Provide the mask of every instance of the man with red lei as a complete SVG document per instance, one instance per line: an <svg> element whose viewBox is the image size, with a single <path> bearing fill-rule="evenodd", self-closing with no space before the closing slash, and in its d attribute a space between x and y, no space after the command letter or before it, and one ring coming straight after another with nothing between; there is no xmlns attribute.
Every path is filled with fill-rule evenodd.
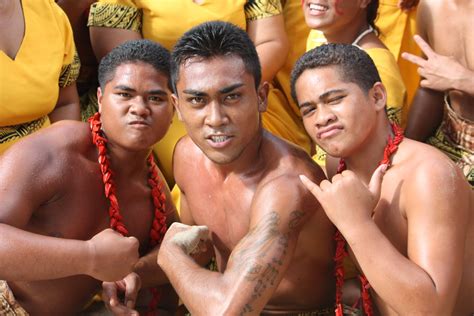
<svg viewBox="0 0 474 316"><path fill-rule="evenodd" d="M139 287L162 286L160 306L176 307L176 296L156 263L157 251L168 225L175 220L175 208L170 202L169 192L151 155L151 147L164 136L170 124L173 112L169 99L169 52L160 45L144 40L126 42L102 59L99 69L100 87L98 91L100 111L90 119L90 124L70 121L55 124L15 145L0 158L0 281L0 302L0 315L71 315L80 312L93 295L99 291L103 281L105 301L113 313L132 312ZM119 300L120 292L124 292L124 300Z"/></svg>
<svg viewBox="0 0 474 316"><path fill-rule="evenodd" d="M385 315L470 315L474 310L474 303L471 298L474 288L474 227L473 200L470 188L459 169L440 152L424 144L404 138L400 128L389 123L385 110L386 93L373 62L367 54L355 46L343 44L328 44L306 53L296 64L292 74L292 91L299 104L306 129L315 142L334 158L329 158L327 174L333 178L316 184L302 175L301 180L320 202L329 218L337 226L335 259L336 269L336 315L342 315L344 272L342 261L348 252L360 271L361 294L361 307L366 315L380 314Z"/></svg>

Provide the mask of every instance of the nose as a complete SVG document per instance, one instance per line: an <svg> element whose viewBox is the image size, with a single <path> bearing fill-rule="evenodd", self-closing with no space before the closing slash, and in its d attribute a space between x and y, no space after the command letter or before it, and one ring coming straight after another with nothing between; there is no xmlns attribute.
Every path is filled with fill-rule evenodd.
<svg viewBox="0 0 474 316"><path fill-rule="evenodd" d="M323 127L335 121L336 117L334 113L328 108L324 106L320 106L317 111L316 115L316 119L315 121L316 127Z"/></svg>
<svg viewBox="0 0 474 316"><path fill-rule="evenodd" d="M130 113L138 116L143 117L147 116L150 114L149 109L147 105L144 101L142 97L137 96L131 100L130 111Z"/></svg>
<svg viewBox="0 0 474 316"><path fill-rule="evenodd" d="M214 127L222 126L227 124L229 120L223 105L219 104L219 102L214 101L209 104L208 105L208 112L206 116L205 123L207 125Z"/></svg>

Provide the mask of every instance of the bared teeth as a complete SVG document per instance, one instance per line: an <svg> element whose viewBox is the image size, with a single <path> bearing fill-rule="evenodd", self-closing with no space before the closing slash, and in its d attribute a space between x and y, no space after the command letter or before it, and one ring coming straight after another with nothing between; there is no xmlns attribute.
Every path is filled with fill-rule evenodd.
<svg viewBox="0 0 474 316"><path fill-rule="evenodd" d="M210 137L213 142L218 143L226 141L226 140L230 138L227 136L212 136Z"/></svg>
<svg viewBox="0 0 474 316"><path fill-rule="evenodd" d="M324 11L328 9L328 8L329 7L318 4L311 3L309 6L310 10Z"/></svg>

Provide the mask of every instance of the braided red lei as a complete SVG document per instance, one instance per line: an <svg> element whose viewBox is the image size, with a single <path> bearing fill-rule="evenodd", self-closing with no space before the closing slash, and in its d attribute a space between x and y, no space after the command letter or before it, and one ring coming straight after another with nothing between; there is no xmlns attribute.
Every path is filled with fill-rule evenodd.
<svg viewBox="0 0 474 316"><path fill-rule="evenodd" d="M337 230L334 237L336 244L336 252L334 258L335 266L336 288L336 316L343 316L342 297L342 289L344 282L344 268L343 264L344 258L349 254L346 250L346 242L341 233ZM399 145L403 139L403 130L397 125L391 122L391 126L394 136L395 137L389 136L386 147L384 149L384 155L379 165L384 164L390 166L391 162L390 159L393 153L397 150ZM371 316L373 315L373 311L370 293L370 284L364 275L360 274L359 279L361 283L362 298L363 308L366 315ZM346 169L345 161L342 158L339 162L337 173L340 173Z"/></svg>
<svg viewBox="0 0 474 316"><path fill-rule="evenodd" d="M92 116L89 119L93 142L98 149L98 160L105 189L105 195L108 199L110 203L109 209L110 227L124 236L128 236L129 233L122 220L123 218L121 214L116 193L116 188L113 179L113 171L111 170L109 158L107 156L107 140L103 135L101 128L100 113L97 112ZM164 192L164 182L160 179L157 166L151 153L147 159L149 170L149 174L148 183L151 189L151 194L154 206L154 217L149 236L150 237L149 244L150 249L161 243L167 229L166 222L165 208L166 204L166 196ZM152 288L153 298L150 304L150 309L154 309L158 303L158 291Z"/></svg>

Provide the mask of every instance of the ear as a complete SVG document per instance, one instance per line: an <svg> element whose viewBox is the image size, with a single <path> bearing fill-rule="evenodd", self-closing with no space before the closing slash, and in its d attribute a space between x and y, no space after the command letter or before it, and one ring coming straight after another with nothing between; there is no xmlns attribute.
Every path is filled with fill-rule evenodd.
<svg viewBox="0 0 474 316"><path fill-rule="evenodd" d="M262 83L261 83L257 90L258 102L258 109L260 113L266 112L268 99L269 87L270 89L268 82L264 82Z"/></svg>
<svg viewBox="0 0 474 316"><path fill-rule="evenodd" d="M177 95L173 93L172 95L171 93L171 102L175 111L176 111L179 121L183 121L179 106L179 101Z"/></svg>
<svg viewBox="0 0 474 316"><path fill-rule="evenodd" d="M101 89L100 85L97 89L97 94L98 108L98 112L101 113L102 106L102 102L103 94L101 90Z"/></svg>
<svg viewBox="0 0 474 316"><path fill-rule="evenodd" d="M375 107L377 111L385 109L387 100L387 95L386 90L384 86L381 82L376 82L370 91L370 96L374 102Z"/></svg>
<svg viewBox="0 0 474 316"><path fill-rule="evenodd" d="M367 8L367 6L374 0L362 0L360 3L360 8L363 9Z"/></svg>

